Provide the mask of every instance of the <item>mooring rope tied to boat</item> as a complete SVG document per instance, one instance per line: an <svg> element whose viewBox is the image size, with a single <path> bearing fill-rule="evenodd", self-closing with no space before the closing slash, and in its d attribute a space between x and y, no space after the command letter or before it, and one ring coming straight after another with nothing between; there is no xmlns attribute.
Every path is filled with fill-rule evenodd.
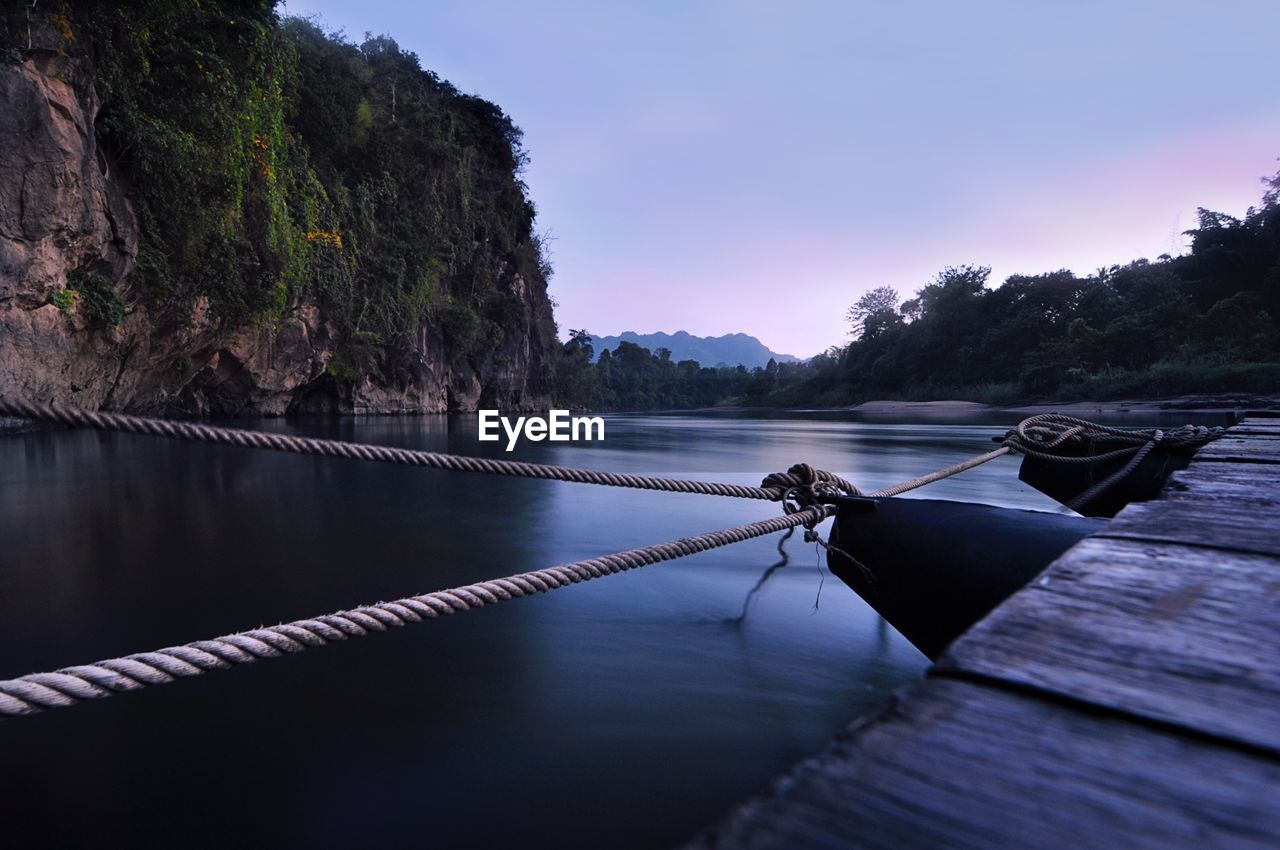
<svg viewBox="0 0 1280 850"><path fill-rule="evenodd" d="M953 465L922 476L905 481L867 494L868 498L886 498L896 496L901 494L952 476L973 468L1010 453L1014 450L1007 445L987 453L970 458Z"/></svg>
<svg viewBox="0 0 1280 850"><path fill-rule="evenodd" d="M332 642L539 593L802 526L810 531L835 512L832 506L802 502L822 497L833 486L828 479L835 478L806 464L797 464L787 473L774 473L765 481L796 482L785 491L797 503L788 505L783 516L678 540L469 585L376 604L201 641L0 681L0 718L23 716L194 676L263 659L280 657ZM969 469L1007 453L1002 448L939 471L872 492L868 497L888 497ZM841 489L846 495L858 495L857 488L847 482Z"/></svg>
<svg viewBox="0 0 1280 850"><path fill-rule="evenodd" d="M532 595L741 542L803 525L813 526L830 516L833 508L815 505L800 511L736 527L524 573L314 617L152 651L0 681L0 717L22 716L169 682L264 659L275 658L354 637Z"/></svg>
<svg viewBox="0 0 1280 850"><path fill-rule="evenodd" d="M487 459L228 428L0 399L0 414L68 425L314 455L383 461L414 466L667 491L781 501L785 515L753 523L543 569L171 647L0 681L0 718L28 715L268 658L276 658L333 642L519 598L804 526L807 539L818 538L815 527L835 513L835 507L824 502L832 497L864 495L843 477L801 463L766 477L760 487L642 476L531 463ZM1226 429L1188 426L1170 431L1111 428L1053 413L1029 418L1005 436L1002 447L918 477L867 493L868 498L889 498L960 473L1013 452L1069 462L1094 462L1132 455L1130 463L1091 490L1105 489L1137 466L1156 444L1187 451L1219 437ZM1122 443L1124 447L1098 455L1080 456L1049 454L1070 442L1095 444Z"/></svg>
<svg viewBox="0 0 1280 850"><path fill-rule="evenodd" d="M804 475L813 468L800 463L786 473L773 473L758 487L735 484L639 475L519 461L511 461L265 432L88 410L51 403L44 404L0 397L0 415L101 430L175 438L225 445L274 450L298 454L378 461L428 468L661 491L781 501L792 488L813 485ZM1193 450L1222 435L1224 428L1186 425L1168 431L1107 426L1052 412L1027 418L1003 437L1002 448L870 495L887 497L900 494L1012 452L1054 462L1092 464L1147 453L1157 444L1176 451ZM813 470L820 482L838 491L860 494L855 484L824 470ZM1118 444L1122 447L1097 454L1078 455L1053 451L1074 444L1097 445ZM1123 478L1141 461L1141 456L1088 493L1091 498Z"/></svg>

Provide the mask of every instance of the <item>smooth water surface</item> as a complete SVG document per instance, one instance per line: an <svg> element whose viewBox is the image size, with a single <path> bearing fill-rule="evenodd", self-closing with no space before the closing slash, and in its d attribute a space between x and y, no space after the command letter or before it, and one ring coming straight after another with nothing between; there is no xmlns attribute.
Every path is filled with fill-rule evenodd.
<svg viewBox="0 0 1280 850"><path fill-rule="evenodd" d="M349 847L408 840L439 847L663 847L686 840L902 685L920 676L927 662L841 583L819 568L815 550L794 538L790 565L770 579L742 622L735 622L750 588L776 557L776 536L503 605L104 701L0 723L4 812L10 846L264 845ZM0 439L0 678L98 660L630 548L772 516L775 504L452 473L88 432L52 432ZM985 451L1008 424L893 424L840 417L609 416L604 444L523 443L513 455L476 439L474 418L379 418L257 423L254 427L416 448L751 484L802 459L874 489ZM1005 458L929 488L928 496L1050 510L1054 505L1017 481L1016 461Z"/></svg>

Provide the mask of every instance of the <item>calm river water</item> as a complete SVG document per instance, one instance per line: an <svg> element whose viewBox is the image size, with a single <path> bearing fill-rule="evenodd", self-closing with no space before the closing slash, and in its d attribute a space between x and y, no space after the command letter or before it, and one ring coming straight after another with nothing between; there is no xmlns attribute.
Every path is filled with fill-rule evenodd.
<svg viewBox="0 0 1280 850"><path fill-rule="evenodd" d="M352 847L407 840L438 847L664 847L690 837L924 670L927 662L843 585L819 568L815 552L795 537L789 566L770 579L744 622L734 623L748 591L776 556L773 537L496 607L80 707L0 723L2 809L11 846L262 845ZM441 472L84 432L55 432L0 439L0 678L88 662L629 548L771 516L774 504ZM869 490L984 452L1016 415L963 424L909 424L801 415L766 419L712 416L608 416L604 444L524 443L511 455L477 439L474 418L379 418L256 423L253 427L417 448L751 484L800 460L844 474ZM1050 510L1053 504L1017 481L1016 461L1003 459L929 488L928 496Z"/></svg>

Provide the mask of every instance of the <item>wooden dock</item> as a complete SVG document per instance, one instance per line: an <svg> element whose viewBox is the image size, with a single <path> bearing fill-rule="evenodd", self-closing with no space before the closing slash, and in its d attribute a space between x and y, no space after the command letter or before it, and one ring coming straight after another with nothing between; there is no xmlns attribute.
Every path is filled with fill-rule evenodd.
<svg viewBox="0 0 1280 850"><path fill-rule="evenodd" d="M1175 475L1159 500L1128 506L1102 533L1083 540L949 648L923 681L896 695L880 712L853 725L826 752L802 763L693 844L700 848L921 847L1280 847L1280 418L1251 416L1197 454L1189 468Z"/></svg>

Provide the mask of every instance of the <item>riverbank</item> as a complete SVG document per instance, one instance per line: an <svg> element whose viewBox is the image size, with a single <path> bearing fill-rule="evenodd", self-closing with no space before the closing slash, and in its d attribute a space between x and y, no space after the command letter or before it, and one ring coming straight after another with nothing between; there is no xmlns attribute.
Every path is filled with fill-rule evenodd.
<svg viewBox="0 0 1280 850"><path fill-rule="evenodd" d="M1188 395L1156 399L1056 402L1030 402L1001 405L955 399L930 401L874 400L854 405L819 407L798 406L788 407L729 405L688 409L675 408L592 411L574 409L574 412L632 415L677 413L684 414L727 414L828 413L850 412L883 416L911 416L946 417L1003 412L1029 416L1044 413L1060 413L1082 417L1136 413L1234 411L1280 409L1280 396L1232 394L1217 395ZM0 436L20 434L49 427L19 419L0 417ZM352 412L337 414L341 418L359 419L368 416L406 416L410 419L423 414L416 411L408 414ZM310 414L315 419L333 418L334 412ZM226 419L230 417L206 417L196 419Z"/></svg>
<svg viewBox="0 0 1280 850"><path fill-rule="evenodd" d="M862 413L887 414L922 414L946 415L976 413L987 411L1007 411L1030 415L1053 412L1079 416L1133 413L1270 409L1280 407L1280 397L1237 394L1220 395L1188 395L1157 399L1132 399L1099 401L1049 402L1037 402L1009 405L994 405L963 400L915 401L877 400L835 409Z"/></svg>
<svg viewBox="0 0 1280 850"><path fill-rule="evenodd" d="M46 426L28 420L5 417L0 417L0 437L22 434L40 430Z"/></svg>

